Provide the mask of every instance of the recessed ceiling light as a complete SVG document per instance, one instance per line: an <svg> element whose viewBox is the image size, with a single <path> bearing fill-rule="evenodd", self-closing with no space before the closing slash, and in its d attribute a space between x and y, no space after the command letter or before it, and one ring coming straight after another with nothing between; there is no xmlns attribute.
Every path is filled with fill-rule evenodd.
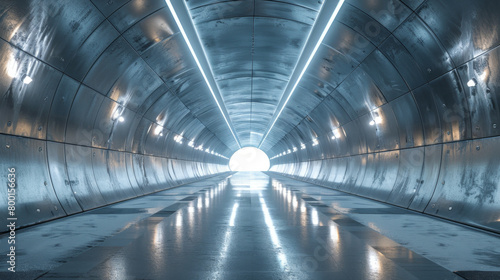
<svg viewBox="0 0 500 280"><path fill-rule="evenodd" d="M477 85L477 81L474 79L472 79L468 81L467 86L470 87L475 87Z"/></svg>
<svg viewBox="0 0 500 280"><path fill-rule="evenodd" d="M26 74L23 78L23 83L27 85L31 83L33 81L31 77L27 75Z"/></svg>

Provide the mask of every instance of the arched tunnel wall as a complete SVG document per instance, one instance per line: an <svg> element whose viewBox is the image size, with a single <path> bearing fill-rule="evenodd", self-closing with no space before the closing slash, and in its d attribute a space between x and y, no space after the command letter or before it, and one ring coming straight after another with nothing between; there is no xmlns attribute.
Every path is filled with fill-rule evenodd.
<svg viewBox="0 0 500 280"><path fill-rule="evenodd" d="M410 0L346 1L291 99L260 148L273 158L271 171L500 233L500 133L499 86L500 22L498 1L482 0ZM21 226L42 222L228 171L228 158L237 148L231 132L220 114L164 0L69 1L47 0L0 1L0 87L0 173L6 185L10 168L16 168L17 192L17 212ZM336 0L294 2L257 0L251 6L250 1L186 1L204 47L237 135L245 146L257 146L273 117L301 51L323 3L335 6ZM0 210L8 206L7 188L0 188ZM32 83L23 83L28 75Z"/></svg>
<svg viewBox="0 0 500 280"><path fill-rule="evenodd" d="M383 42L375 42L365 35L373 44L373 51L367 52L332 92L312 106L312 110L295 126L286 132L286 136L272 146L272 171L332 188L493 231L500 232L500 112L499 64L500 60L498 5L490 1L459 1L450 6L448 1L425 1L416 9L407 15ZM329 81L327 77L334 74L321 72L313 77L326 85ZM352 52L361 53L362 47L353 43L347 48ZM304 95L297 93L295 103L306 103ZM347 60L353 57L349 52L343 52ZM472 79L476 85L470 85Z"/></svg>
<svg viewBox="0 0 500 280"><path fill-rule="evenodd" d="M227 147L192 113L174 93L174 89L148 65L136 50L129 45L98 9L87 1L71 1L71 5L64 1L0 1L0 10L4 11L0 19L0 61L1 67L0 93L0 171L1 175L0 206L2 217L7 218L8 196L6 186L15 173L17 226L26 226L176 186L228 171ZM29 84L22 83L26 74L33 79Z"/></svg>

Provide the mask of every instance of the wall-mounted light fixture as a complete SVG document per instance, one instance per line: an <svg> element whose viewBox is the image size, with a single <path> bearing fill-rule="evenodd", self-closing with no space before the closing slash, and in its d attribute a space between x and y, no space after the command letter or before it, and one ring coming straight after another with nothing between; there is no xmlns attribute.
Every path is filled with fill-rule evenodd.
<svg viewBox="0 0 500 280"><path fill-rule="evenodd" d="M26 75L23 75L22 79L23 83L27 85L31 83L33 80L31 77L25 74Z"/></svg>
<svg viewBox="0 0 500 280"><path fill-rule="evenodd" d="M477 83L476 79L472 78L474 79L470 79L467 84L468 87L474 87L478 84Z"/></svg>

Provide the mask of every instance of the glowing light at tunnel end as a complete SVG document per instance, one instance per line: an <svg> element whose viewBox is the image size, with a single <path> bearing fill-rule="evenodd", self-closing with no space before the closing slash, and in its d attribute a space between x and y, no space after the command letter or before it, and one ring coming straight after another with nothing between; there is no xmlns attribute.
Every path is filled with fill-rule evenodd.
<svg viewBox="0 0 500 280"><path fill-rule="evenodd" d="M270 160L266 154L261 150L257 148L253 147L245 147L235 152L231 157L229 163L229 168L233 171L265 171L269 170L270 166Z"/></svg>

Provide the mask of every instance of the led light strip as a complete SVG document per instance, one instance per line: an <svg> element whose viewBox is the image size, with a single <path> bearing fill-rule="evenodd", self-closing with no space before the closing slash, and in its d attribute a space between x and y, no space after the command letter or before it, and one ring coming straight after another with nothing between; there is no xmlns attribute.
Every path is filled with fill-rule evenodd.
<svg viewBox="0 0 500 280"><path fill-rule="evenodd" d="M260 149L269 134L285 108L287 104L294 92L301 80L306 71L315 55L323 41L339 11L343 4L344 4L345 0L340 0L335 9L324 30L314 48L304 67L296 81L290 93L285 102L279 111L271 126L266 133L259 146ZM324 5L327 3L325 1Z"/></svg>
<svg viewBox="0 0 500 280"><path fill-rule="evenodd" d="M203 77L222 115L235 140L240 149L241 145L232 128L221 106L205 73L193 48L187 35L177 14L170 0L166 0L167 5L176 23L179 28L184 39L187 44L190 51Z"/></svg>

